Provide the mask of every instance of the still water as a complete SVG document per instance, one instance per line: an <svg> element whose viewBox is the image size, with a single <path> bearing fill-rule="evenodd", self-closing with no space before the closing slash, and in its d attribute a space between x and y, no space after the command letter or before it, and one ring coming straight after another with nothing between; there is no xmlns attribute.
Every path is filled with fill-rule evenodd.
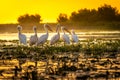
<svg viewBox="0 0 120 80"><path fill-rule="evenodd" d="M76 33L81 41L81 39L90 38L109 38L111 39L118 38L119 40L120 36L120 31L102 31L104 32L100 31L102 32L78 32ZM0 40L18 40L18 33L0 33ZM35 33L22 33L25 34L27 36L27 40L29 40L30 36L34 34ZM49 33L48 41L49 40L50 40L53 35L57 33ZM38 37L42 35L42 34L46 34L44 33L38 33ZM63 34L62 32L61 35Z"/></svg>

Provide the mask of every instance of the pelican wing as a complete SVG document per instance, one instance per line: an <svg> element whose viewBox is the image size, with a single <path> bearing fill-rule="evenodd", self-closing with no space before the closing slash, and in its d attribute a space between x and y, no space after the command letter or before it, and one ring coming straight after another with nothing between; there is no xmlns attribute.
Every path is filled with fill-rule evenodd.
<svg viewBox="0 0 120 80"><path fill-rule="evenodd" d="M27 44L26 40L26 36L24 34L20 34L19 37L20 43L21 43L25 45Z"/></svg>
<svg viewBox="0 0 120 80"><path fill-rule="evenodd" d="M38 40L37 45L42 44L43 44L47 41L48 37L48 35L46 34L42 35L38 38Z"/></svg>
<svg viewBox="0 0 120 80"><path fill-rule="evenodd" d="M29 40L30 45L32 45L36 44L36 43L38 39L37 35L32 35L30 38L30 42Z"/></svg>
<svg viewBox="0 0 120 80"><path fill-rule="evenodd" d="M74 34L70 37L72 37L72 41L77 43L78 41L78 36Z"/></svg>
<svg viewBox="0 0 120 80"><path fill-rule="evenodd" d="M60 35L59 34L55 34L51 39L50 41L50 45L54 44L55 43L60 39Z"/></svg>
<svg viewBox="0 0 120 80"><path fill-rule="evenodd" d="M63 34L62 37L63 41L68 44L70 44L70 40L68 35L67 34Z"/></svg>

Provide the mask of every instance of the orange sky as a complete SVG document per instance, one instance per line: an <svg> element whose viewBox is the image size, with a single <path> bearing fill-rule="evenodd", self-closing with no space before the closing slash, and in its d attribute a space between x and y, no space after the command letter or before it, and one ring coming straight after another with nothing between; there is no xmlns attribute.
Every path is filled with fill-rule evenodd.
<svg viewBox="0 0 120 80"><path fill-rule="evenodd" d="M17 18L21 15L23 15L27 13L30 14L40 14L42 18L43 22L56 22L56 19L60 13L64 13L68 15L69 16L73 11L77 11L82 8L86 8L91 9L95 8L96 9L105 3L106 4L108 4L112 6L113 7L117 7L120 13L120 0L1 0L0 3L0 23L17 23Z"/></svg>

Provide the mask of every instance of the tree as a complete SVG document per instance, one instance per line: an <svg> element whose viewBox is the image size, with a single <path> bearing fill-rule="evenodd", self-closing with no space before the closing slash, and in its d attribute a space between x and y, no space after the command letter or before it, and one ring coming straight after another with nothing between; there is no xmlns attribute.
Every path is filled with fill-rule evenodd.
<svg viewBox="0 0 120 80"><path fill-rule="evenodd" d="M85 8L86 9L81 9L77 11L79 12L72 12L71 17L70 15L70 20L76 22L77 20L77 22L81 21L85 21L85 22L89 21L93 21L96 20L97 12L95 9L90 10Z"/></svg>
<svg viewBox="0 0 120 80"><path fill-rule="evenodd" d="M86 9L81 9L76 12L72 12L70 18L71 21L77 22L82 21L87 22L102 21L120 21L120 14L119 14L117 9L115 8L117 7L111 7L111 5L108 5L104 4L103 6L99 7L98 6L98 10L93 9L89 10L91 9L88 9L84 8Z"/></svg>
<svg viewBox="0 0 120 80"><path fill-rule="evenodd" d="M76 12L72 12L70 18L71 21L79 21L78 13Z"/></svg>
<svg viewBox="0 0 120 80"><path fill-rule="evenodd" d="M35 15L30 15L26 14L24 15L23 15L19 17L18 17L17 21L20 23L39 23L43 20L41 20L41 16L37 14Z"/></svg>
<svg viewBox="0 0 120 80"><path fill-rule="evenodd" d="M58 18L57 19L57 20L59 23L68 21L68 19L67 14L60 13Z"/></svg>
<svg viewBox="0 0 120 80"><path fill-rule="evenodd" d="M100 20L105 21L115 21L116 19L116 17L118 13L117 9L113 7L111 7L111 5L104 4L103 6L99 7L98 8L98 13Z"/></svg>

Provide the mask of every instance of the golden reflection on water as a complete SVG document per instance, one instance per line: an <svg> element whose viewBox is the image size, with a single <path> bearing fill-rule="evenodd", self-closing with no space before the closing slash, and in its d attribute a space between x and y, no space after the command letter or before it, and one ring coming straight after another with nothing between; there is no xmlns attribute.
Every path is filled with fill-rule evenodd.
<svg viewBox="0 0 120 80"><path fill-rule="evenodd" d="M78 63L79 64L81 64L81 63L86 65L87 66L92 66L93 64L89 61L93 60L97 60L95 58L91 58L87 57L89 58L84 58L84 57L83 53L74 53L74 57L71 53L60 53L62 54L57 56L60 57L65 57L69 56L69 58L73 58L73 59L77 57L78 57L78 62L72 62L72 63L68 61L66 65L70 65L68 66L73 65L79 67ZM11 60L0 60L0 65L1 63L0 70L4 70L2 69L6 70L5 73L2 74L7 77L11 77L14 76L14 72L10 70L14 69L14 66L19 66L19 61L17 59L13 59ZM63 63L62 62L58 63L58 61L53 61L55 60L47 59L49 60L45 60L37 61L37 70L39 74L44 73L47 67L52 67L55 71L55 67L57 70L58 68L63 66ZM117 71L119 72L120 70L110 69L110 64L105 66L101 66L99 65L100 63L105 61L109 58L103 58L105 57L101 58L99 63L98 62L94 64L94 67L95 67L99 70L95 71L90 71L89 74L91 74L91 75L96 73L96 74L101 72L104 73L105 73L107 69L109 72L113 72ZM71 80L75 80L76 76L79 75L83 75L87 73L82 71L81 73L81 70L79 70L75 72L71 71L67 72L70 74L67 74L67 77L60 78L62 77L58 76L57 75L58 79L56 80L62 80L60 79L66 80L70 79ZM26 62L21 65L22 69L23 69L22 72L23 73L25 73L25 70L27 70L27 67L31 65L35 66L35 61L32 61L28 59L26 59ZM116 66L120 67L120 65L113 65L113 67ZM112 61L115 59L110 59L110 58L108 59ZM1 79L2 77L2 76L0 77Z"/></svg>
<svg viewBox="0 0 120 80"><path fill-rule="evenodd" d="M97 36L100 37L101 36L101 37L107 37L107 36L110 36L110 38L115 37L115 36L118 37L117 35L114 35L115 33L119 35L120 34L120 31L100 31L100 32L79 32L80 31L76 32L77 35L80 37L80 40L84 39L84 38L89 38L89 37L97 37ZM0 40L18 40L18 33L0 33ZM33 35L34 33L22 33L25 34L27 36L27 40L29 40L30 36ZM49 33L49 37L48 37L48 40L50 40L52 35L52 36L57 33ZM40 37L42 34L45 34L45 33L38 33L38 37ZM109 34L106 36L104 34ZM63 34L63 33L60 33L60 34ZM67 33L67 34L69 34ZM103 34L103 33L105 33ZM95 34L97 34L95 35ZM93 34L94 34L94 35ZM113 35L112 35L113 34Z"/></svg>

